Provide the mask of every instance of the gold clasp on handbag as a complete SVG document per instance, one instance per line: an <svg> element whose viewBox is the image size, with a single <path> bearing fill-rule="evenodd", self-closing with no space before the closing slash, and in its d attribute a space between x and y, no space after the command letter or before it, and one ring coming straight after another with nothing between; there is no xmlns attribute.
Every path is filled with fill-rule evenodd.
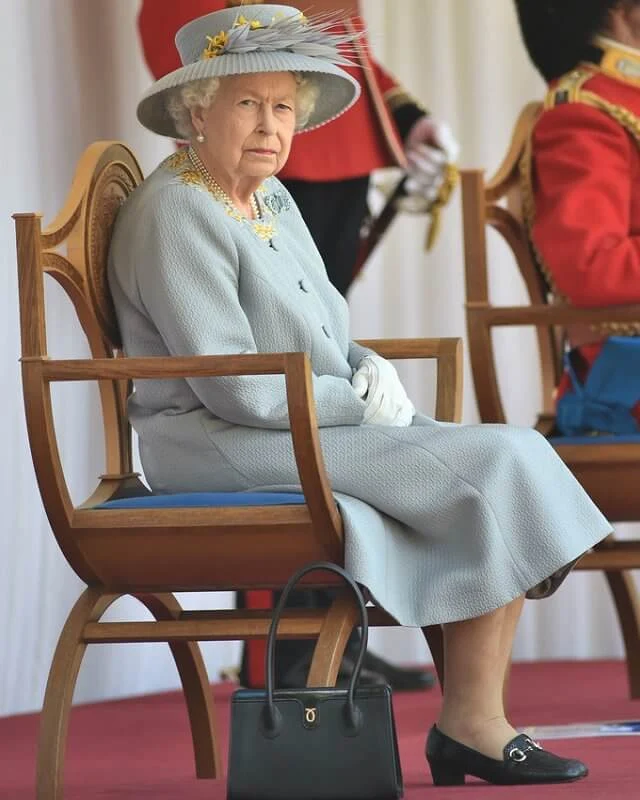
<svg viewBox="0 0 640 800"><path fill-rule="evenodd" d="M306 707L304 711L305 727L315 727L317 720L317 716L318 716L316 707Z"/></svg>

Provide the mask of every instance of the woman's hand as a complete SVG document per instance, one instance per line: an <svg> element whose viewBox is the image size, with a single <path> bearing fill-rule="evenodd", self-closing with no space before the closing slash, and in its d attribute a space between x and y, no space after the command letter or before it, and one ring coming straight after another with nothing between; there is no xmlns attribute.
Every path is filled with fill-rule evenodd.
<svg viewBox="0 0 640 800"><path fill-rule="evenodd" d="M364 400L366 405L363 421L366 424L373 424L405 427L410 425L415 414L415 408L409 399L394 366L387 360L377 355L373 354L364 357L359 363L351 382L356 394Z"/></svg>

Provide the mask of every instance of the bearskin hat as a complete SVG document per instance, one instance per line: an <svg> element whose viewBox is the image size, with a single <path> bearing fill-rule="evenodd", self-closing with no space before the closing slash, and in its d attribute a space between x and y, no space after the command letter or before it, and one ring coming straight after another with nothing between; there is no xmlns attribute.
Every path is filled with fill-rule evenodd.
<svg viewBox="0 0 640 800"><path fill-rule="evenodd" d="M575 68L580 61L597 59L598 55L597 50L590 44L593 36L606 26L609 12L620 4L620 0L515 0L515 4L522 37L530 58L543 77L548 81L558 77Z"/></svg>

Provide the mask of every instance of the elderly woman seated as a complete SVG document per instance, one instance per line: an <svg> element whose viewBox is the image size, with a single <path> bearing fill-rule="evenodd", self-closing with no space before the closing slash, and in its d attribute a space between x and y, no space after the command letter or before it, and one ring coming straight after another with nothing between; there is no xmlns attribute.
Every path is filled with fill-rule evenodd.
<svg viewBox="0 0 640 800"><path fill-rule="evenodd" d="M428 734L426 754L435 784L461 784L467 774L502 784L572 781L588 774L582 762L556 757L516 731L505 717L503 690L515 629L525 595L538 598L553 593L578 557L609 533L610 527L544 439L532 430L505 426L444 424L415 411L392 365L349 340L348 306L329 281L321 259L293 201L275 176L286 160L294 134L331 121L358 99L359 85L338 65L344 62L345 37L335 34L326 19L308 19L289 6L258 5L215 12L185 25L176 38L184 66L155 83L137 108L140 122L158 134L190 140L189 146L165 160L124 204L116 224L110 258L110 282L126 352L132 356L305 351L310 354L320 438L327 470L345 522L347 568L402 625L443 625L445 654L444 695L440 717ZM153 489L159 492L274 489L297 486L283 376L241 377L139 382L130 400L130 418L139 436L144 471Z"/></svg>

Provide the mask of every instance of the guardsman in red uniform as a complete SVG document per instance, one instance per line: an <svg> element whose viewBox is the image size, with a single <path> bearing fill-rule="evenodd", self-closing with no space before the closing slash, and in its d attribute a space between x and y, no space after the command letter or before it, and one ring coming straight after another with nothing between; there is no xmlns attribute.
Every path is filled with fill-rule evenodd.
<svg viewBox="0 0 640 800"><path fill-rule="evenodd" d="M640 303L640 0L515 0L523 38L534 64L550 84L543 111L534 128L531 140L531 182L523 186L529 197L528 221L532 245L553 294L578 307L591 307ZM564 376L558 389L557 418L559 432L565 435L604 434L633 435L640 433L640 323L629 325L612 325L598 329L577 327L568 331L570 348Z"/></svg>
<svg viewBox="0 0 640 800"><path fill-rule="evenodd" d="M354 279L361 229L368 212L367 201L370 174L379 168L398 166L407 169L406 191L429 203L435 200L444 181L447 164L457 161L458 147L447 125L434 120L371 56L366 37L362 36L356 43L356 56L346 70L356 77L363 89L360 100L332 124L330 133L324 127L296 136L286 166L278 175L292 194L322 255L331 282L344 295ZM143 0L138 18L138 28L147 65L156 79L181 66L174 39L177 30L192 19L231 5L243 5L239 0ZM361 678L370 683L383 682L398 690L429 688L435 682L431 672L398 668L367 651ZM279 642L276 681L279 686L304 685L314 643L295 641ZM312 0L304 7L307 14L344 12L343 26L351 30L364 29L356 0ZM262 642L251 642L244 649L241 679L245 685L260 685L264 660ZM323 591L292 592L293 604L325 607L331 600ZM341 678L347 678L353 670L357 641L351 641L341 668ZM271 601L271 593L250 592L241 600L255 607L263 607Z"/></svg>
<svg viewBox="0 0 640 800"><path fill-rule="evenodd" d="M364 35L356 44L354 66L344 68L362 84L363 92L357 103L333 123L329 132L323 127L295 137L288 162L277 177L285 183L299 207L322 256L332 283L345 296L354 279L361 228L368 212L367 201L370 174L377 169L393 166L408 168L410 177L407 189L429 202L434 200L444 179L446 163L457 161L458 147L447 125L434 120L415 98L411 97L400 84L372 58ZM158 78L181 66L173 41L176 31L191 19L231 5L242 5L238 0L143 0L138 23L145 58L154 77ZM346 14L343 25L351 30L364 28L356 0L314 0L305 5L305 13L312 14L342 11Z"/></svg>

